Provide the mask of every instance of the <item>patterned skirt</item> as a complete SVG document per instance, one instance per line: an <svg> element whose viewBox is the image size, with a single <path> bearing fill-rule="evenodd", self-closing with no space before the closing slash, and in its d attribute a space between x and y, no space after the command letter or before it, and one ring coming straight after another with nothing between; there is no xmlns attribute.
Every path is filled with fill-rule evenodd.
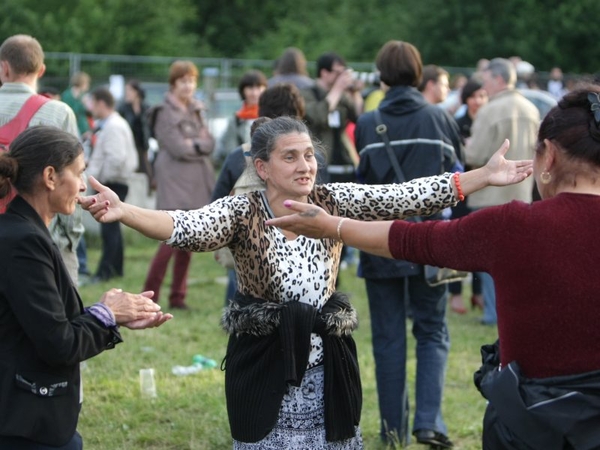
<svg viewBox="0 0 600 450"><path fill-rule="evenodd" d="M233 450L358 450L363 449L363 443L360 428L356 426L356 437L341 441L327 442L325 438L324 409L324 369L322 365L307 370L299 387L288 386L288 391L284 396L276 425L268 435L261 441L253 443L245 443L234 440Z"/></svg>

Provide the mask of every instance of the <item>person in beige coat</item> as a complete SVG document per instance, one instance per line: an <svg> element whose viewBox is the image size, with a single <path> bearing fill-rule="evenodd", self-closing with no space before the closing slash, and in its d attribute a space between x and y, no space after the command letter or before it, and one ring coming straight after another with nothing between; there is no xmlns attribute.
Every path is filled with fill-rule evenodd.
<svg viewBox="0 0 600 450"><path fill-rule="evenodd" d="M465 148L466 163L475 168L485 165L496 149L507 138L511 143L509 157L517 159L533 159L540 119L538 109L515 88L516 78L516 69L509 60L501 58L492 59L482 74L483 88L488 92L489 102L479 110L472 126L472 135ZM534 182L530 179L520 183L501 189L491 186L473 194L467 200L468 207L474 210L504 204L516 200L531 202ZM484 305L481 323L487 325L496 325L497 321L494 282L489 273L479 272L478 275L482 282Z"/></svg>
<svg viewBox="0 0 600 450"><path fill-rule="evenodd" d="M175 61L171 66L169 76L170 91L165 95L164 102L150 110L150 127L160 149L154 162L154 172L157 195L157 210L190 210L199 208L209 203L215 183L215 176L211 156L216 142L210 133L203 117L204 105L194 98L198 80L198 68L190 61ZM174 257L173 276L169 298L169 304L171 308L187 309L185 298L187 290L187 277L191 256L190 252L173 248L161 243L149 270L143 289L155 291L154 301L159 302L160 288L170 261Z"/></svg>

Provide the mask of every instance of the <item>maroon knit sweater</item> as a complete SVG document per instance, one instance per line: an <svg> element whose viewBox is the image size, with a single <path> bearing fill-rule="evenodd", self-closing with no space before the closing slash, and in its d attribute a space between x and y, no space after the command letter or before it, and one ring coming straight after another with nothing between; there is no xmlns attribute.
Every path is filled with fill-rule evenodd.
<svg viewBox="0 0 600 450"><path fill-rule="evenodd" d="M580 373L600 369L600 196L562 193L553 198L531 204L516 202L484 209L457 220L416 223L396 221L389 232L389 245L394 258L412 260L418 263L449 267L470 271L484 271L490 273L495 281L498 322L502 365L517 361L526 376L537 378Z"/></svg>

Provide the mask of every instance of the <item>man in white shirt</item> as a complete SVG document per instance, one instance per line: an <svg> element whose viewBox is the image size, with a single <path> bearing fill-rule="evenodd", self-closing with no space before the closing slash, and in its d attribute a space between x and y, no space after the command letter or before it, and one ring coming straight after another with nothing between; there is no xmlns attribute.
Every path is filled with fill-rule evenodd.
<svg viewBox="0 0 600 450"><path fill-rule="evenodd" d="M137 168L138 158L133 135L129 125L115 110L115 99L107 88L101 87L91 92L91 107L93 115L98 121L98 128L96 140L86 172L111 189L124 201L128 192L128 181ZM119 277L123 276L124 249L122 235L119 222L112 223L101 223L102 255L93 281L104 281L114 277Z"/></svg>

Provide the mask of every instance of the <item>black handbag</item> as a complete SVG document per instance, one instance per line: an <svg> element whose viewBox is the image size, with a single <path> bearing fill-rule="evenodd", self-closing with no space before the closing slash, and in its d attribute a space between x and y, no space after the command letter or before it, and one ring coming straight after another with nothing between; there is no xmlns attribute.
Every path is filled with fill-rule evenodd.
<svg viewBox="0 0 600 450"><path fill-rule="evenodd" d="M442 268L429 265L424 265L424 274L426 282L432 287L457 281L461 281L468 276L468 272L447 268ZM381 138L383 142L389 159L396 176L397 182L402 183L407 181L397 159L394 154L391 145L387 132L387 127L383 122L379 109L375 109L374 114L376 125L376 132ZM423 220L419 217L412 218L419 223Z"/></svg>

